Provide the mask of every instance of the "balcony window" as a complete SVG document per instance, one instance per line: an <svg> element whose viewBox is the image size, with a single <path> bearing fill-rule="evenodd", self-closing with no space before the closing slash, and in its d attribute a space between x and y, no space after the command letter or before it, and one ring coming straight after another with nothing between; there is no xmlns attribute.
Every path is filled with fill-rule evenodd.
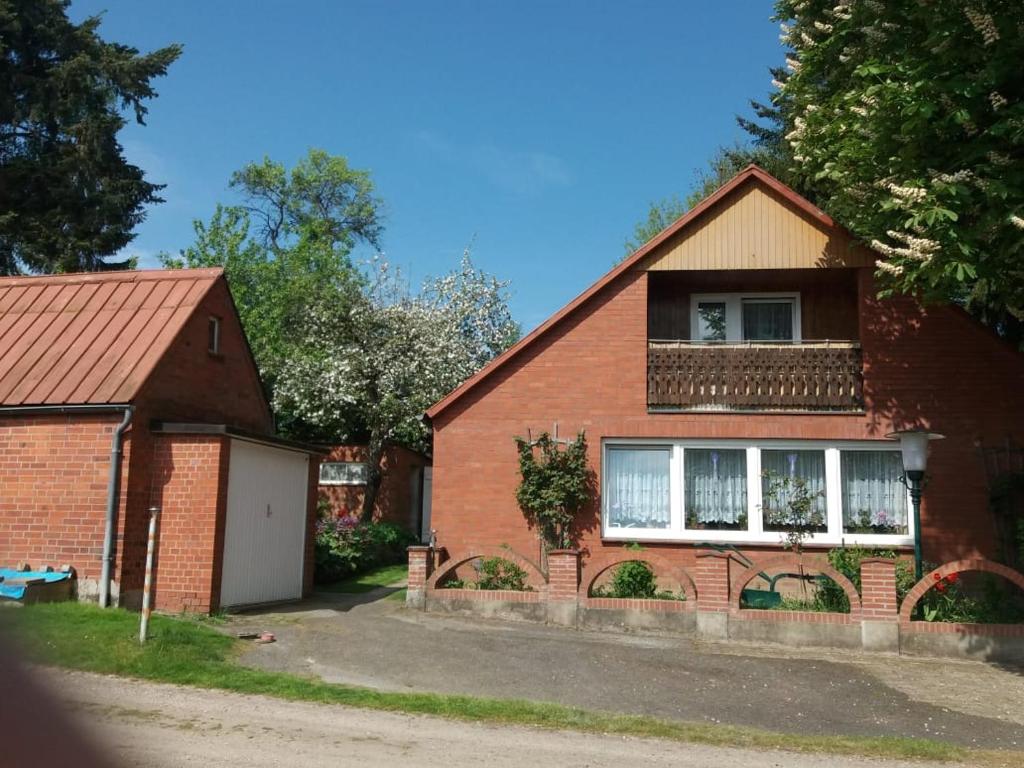
<svg viewBox="0 0 1024 768"><path fill-rule="evenodd" d="M888 442L874 441L821 442L798 440L768 440L758 443L740 440L621 439L604 441L602 467L602 533L605 538L622 541L675 541L780 544L795 522L785 514L792 495L792 481L800 481L811 496L812 521L800 527L809 534L808 545L906 546L913 543L907 489L898 481L902 471L901 455Z"/></svg>
<svg viewBox="0 0 1024 768"><path fill-rule="evenodd" d="M727 306L726 302L698 302L697 307L698 324L697 325L698 337L700 341L719 342L726 342L727 335L726 328Z"/></svg>
<svg viewBox="0 0 1024 768"><path fill-rule="evenodd" d="M756 294L731 293L727 294L695 294L691 296L691 322L693 341L706 342L785 342L800 341L800 313L799 294L760 293Z"/></svg>
<svg viewBox="0 0 1024 768"><path fill-rule="evenodd" d="M795 301L791 298L784 299L744 299L741 304L742 308L743 341L792 341L794 337L793 306Z"/></svg>
<svg viewBox="0 0 1024 768"><path fill-rule="evenodd" d="M605 492L608 527L615 529L643 529L664 530L669 528L671 523L671 505L670 492L672 451L671 447L643 447L637 448L615 447L607 450L605 470Z"/></svg>

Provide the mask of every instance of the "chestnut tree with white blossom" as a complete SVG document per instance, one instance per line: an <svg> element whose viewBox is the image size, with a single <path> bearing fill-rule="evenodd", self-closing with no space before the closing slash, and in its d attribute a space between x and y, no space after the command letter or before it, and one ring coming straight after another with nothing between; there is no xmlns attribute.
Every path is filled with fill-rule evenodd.
<svg viewBox="0 0 1024 768"><path fill-rule="evenodd" d="M430 431L423 418L426 409L519 339L520 329L509 312L507 284L477 269L466 251L458 269L442 277L425 281L419 292L412 292L403 277L380 257L369 267L366 288L355 302L321 302L310 308L304 333L280 371L274 392L274 408L292 412L308 423L344 439L353 435L366 435L368 474L361 517L371 519L382 476L382 460L386 446L394 442L422 450L429 445Z"/></svg>
<svg viewBox="0 0 1024 768"><path fill-rule="evenodd" d="M877 265L884 293L903 292L923 298L974 304L982 315L1007 309L1010 322L1024 321L1024 5L1019 0L778 0L775 11L786 47L788 72L776 79L775 103L784 107L787 140L799 186L814 190L817 202L881 255Z"/></svg>

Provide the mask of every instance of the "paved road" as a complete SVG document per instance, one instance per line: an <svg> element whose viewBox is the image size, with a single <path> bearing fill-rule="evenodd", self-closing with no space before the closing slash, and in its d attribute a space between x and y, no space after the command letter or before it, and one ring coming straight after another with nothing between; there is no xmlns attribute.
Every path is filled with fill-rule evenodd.
<svg viewBox="0 0 1024 768"><path fill-rule="evenodd" d="M980 663L881 657L847 653L800 652L790 649L708 645L679 637L574 631L531 624L480 620L409 611L394 601L322 595L288 611L234 617L227 629L270 629L278 635L277 644L251 647L242 662L265 668L318 676L324 680L394 690L414 690L551 701L598 710L644 714L670 719L754 726L775 731L815 734L886 735L942 739L967 746L1024 750L1024 673Z"/></svg>
<svg viewBox="0 0 1024 768"><path fill-rule="evenodd" d="M575 768L620 768L625 765L665 766L675 768L851 768L869 765L878 768L929 768L928 764L706 747L661 741L588 735L520 728L484 726L421 716L400 715L135 681L83 673L47 671L50 686L68 706L73 720L124 766L175 768L182 766L269 768L310 768L314 766L377 768L442 765L452 768L508 768L533 765Z"/></svg>

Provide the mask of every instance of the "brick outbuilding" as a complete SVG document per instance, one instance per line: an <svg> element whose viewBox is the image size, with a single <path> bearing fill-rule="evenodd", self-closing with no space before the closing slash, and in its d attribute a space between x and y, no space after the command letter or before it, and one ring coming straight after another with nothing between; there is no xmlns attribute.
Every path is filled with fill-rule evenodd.
<svg viewBox="0 0 1024 768"><path fill-rule="evenodd" d="M298 598L311 588L313 531L318 461L308 447L275 438L272 414L224 275L220 269L116 272L0 279L0 564L72 565L77 573L80 598L137 606L142 590L149 510L159 507L159 541L154 582L154 606L159 610L209 612L219 607Z"/></svg>
<svg viewBox="0 0 1024 768"><path fill-rule="evenodd" d="M382 478L374 509L374 520L393 523L426 540L429 535L429 489L431 459L423 454L400 445L390 445L385 450L382 462ZM361 515L366 484L366 466L367 446L359 444L331 446L322 458L320 466L319 494L321 502L330 514L336 517Z"/></svg>

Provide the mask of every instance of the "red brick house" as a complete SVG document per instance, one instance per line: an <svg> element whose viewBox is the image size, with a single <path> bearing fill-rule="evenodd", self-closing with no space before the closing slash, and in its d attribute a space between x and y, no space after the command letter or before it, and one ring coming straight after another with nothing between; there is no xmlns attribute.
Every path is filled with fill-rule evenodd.
<svg viewBox="0 0 1024 768"><path fill-rule="evenodd" d="M308 448L274 438L271 412L222 270L194 270L118 272L0 279L0 564L72 565L77 572L80 597L137 606L143 582L149 508L160 508L159 543L154 581L156 609L210 611L219 607L297 598L310 589L317 461Z"/></svg>
<svg viewBox="0 0 1024 768"><path fill-rule="evenodd" d="M997 546L982 448L1024 435L1024 358L955 306L922 307L909 298L879 300L873 276L876 254L856 244L838 223L761 169L750 166L629 257L555 315L428 411L434 430L433 523L439 545L455 558L502 545L534 558L540 544L515 503L519 477L514 437L558 428L563 438L585 429L599 496L580 522L584 563L634 541L680 567L693 568L697 543L726 543L752 553L780 547L781 532L765 473L803 477L817 493L822 523L806 546L821 550L847 543L910 550L914 534L898 446L885 435L903 427L928 427L947 436L933 445L922 512L923 556L935 562L994 553Z"/></svg>
<svg viewBox="0 0 1024 768"><path fill-rule="evenodd" d="M405 528L419 537L424 529L424 480L429 481L430 458L402 446L392 445L385 450L382 465L382 480L374 508L374 520L390 522ZM335 517L361 514L366 483L366 445L341 445L330 448L321 460L319 473L319 498Z"/></svg>

